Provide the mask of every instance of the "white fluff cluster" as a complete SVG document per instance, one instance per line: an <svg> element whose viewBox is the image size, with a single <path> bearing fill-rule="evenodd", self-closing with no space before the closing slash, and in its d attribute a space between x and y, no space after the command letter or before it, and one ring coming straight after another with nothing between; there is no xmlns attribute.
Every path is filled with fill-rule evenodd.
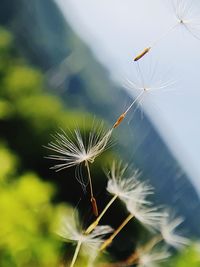
<svg viewBox="0 0 200 267"><path fill-rule="evenodd" d="M108 176L107 190L110 194L115 195L116 195L125 203L130 200L133 199L137 202L142 203L142 202L146 202L145 197L153 193L152 188L151 186L147 185L147 183L138 180L139 176L139 172L138 170L134 170L130 176L126 175L128 165L121 162L118 163L114 161L112 164L111 169L107 176Z"/></svg>
<svg viewBox="0 0 200 267"><path fill-rule="evenodd" d="M93 163L96 157L100 155L109 145L109 141L112 133L112 129L108 131L104 131L102 123L101 125L97 125L93 127L87 136L82 135L79 129L74 129L74 133L75 134L71 133L71 137L63 131L61 133L57 133L54 137L55 140L49 143L47 148L52 151L57 153L49 156L47 158L55 160L62 163L57 164L52 168L58 171L63 169L70 168L69 167L78 165L84 162L88 162Z"/></svg>
<svg viewBox="0 0 200 267"><path fill-rule="evenodd" d="M83 248L88 254L96 252L104 240L104 236L114 231L113 230L110 226L105 225L99 226L98 226L89 234L85 234L83 230L77 225L77 221L75 220L73 216L64 216L61 222L61 225L58 230L57 233L64 241L69 242L77 243L80 242Z"/></svg>
<svg viewBox="0 0 200 267"><path fill-rule="evenodd" d="M111 170L108 176L109 180L107 186L107 191L112 194L116 195L125 203L128 210L136 219L146 226L154 228L158 228L160 224L160 221L163 215L163 214L158 211L158 208L152 206L152 204L147 198L150 194L154 194L151 186L144 182L139 181L138 176L139 178L139 173L136 169L131 176L126 176L127 166L120 163L113 162Z"/></svg>

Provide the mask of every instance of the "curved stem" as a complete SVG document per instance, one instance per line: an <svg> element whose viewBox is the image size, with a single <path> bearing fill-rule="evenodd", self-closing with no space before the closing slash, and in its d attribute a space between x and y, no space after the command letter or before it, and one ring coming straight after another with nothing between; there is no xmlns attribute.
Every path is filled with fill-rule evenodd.
<svg viewBox="0 0 200 267"><path fill-rule="evenodd" d="M85 234L88 234L92 232L99 223L99 222L106 212L116 199L117 199L118 195L114 195L111 200L110 200L106 206L95 221L86 229Z"/></svg>
<svg viewBox="0 0 200 267"><path fill-rule="evenodd" d="M102 245L100 248L101 251L107 248L113 240L118 234L127 224L133 217L134 219L134 215L133 214L129 214L128 216L123 222L115 231Z"/></svg>
<svg viewBox="0 0 200 267"><path fill-rule="evenodd" d="M70 267L73 267L77 259L77 257L79 253L82 242L80 240L77 244L76 249L74 253L74 255L72 261L70 265Z"/></svg>

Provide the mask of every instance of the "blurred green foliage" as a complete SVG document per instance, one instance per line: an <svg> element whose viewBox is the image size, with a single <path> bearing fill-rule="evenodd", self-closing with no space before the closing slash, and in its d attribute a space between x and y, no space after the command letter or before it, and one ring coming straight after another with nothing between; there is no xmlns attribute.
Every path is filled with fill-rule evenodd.
<svg viewBox="0 0 200 267"><path fill-rule="evenodd" d="M199 244L195 244L186 249L175 257L169 262L164 266L169 267L199 267L200 265L200 246Z"/></svg>
<svg viewBox="0 0 200 267"><path fill-rule="evenodd" d="M57 239L51 233L51 224L54 218L57 208L52 205L50 201L53 193L53 187L49 184L41 181L37 175L33 173L26 173L22 175L17 174L17 165L18 159L4 145L0 145L0 159L1 163L0 174L0 212L1 216L0 225L0 267L6 267L17 266L21 267L30 266L54 266L58 265L59 259L59 252L60 244Z"/></svg>
<svg viewBox="0 0 200 267"><path fill-rule="evenodd" d="M1 216L0 225L0 266L3 267L48 267L63 266L61 259L62 243L55 234L62 217L65 214L72 214L73 209L65 204L53 205L51 199L54 193L55 189L50 183L44 182L35 174L30 172L20 175L18 173L18 164L19 160L3 143L0 147L0 158L1 162L0 175L0 212ZM68 266L72 257L74 246L66 253L65 266ZM76 266L86 266L86 257L80 255Z"/></svg>
<svg viewBox="0 0 200 267"><path fill-rule="evenodd" d="M13 149L16 153L20 155L20 159L22 163L22 168L30 168L40 172L41 175L46 174L45 169L48 169L47 161L43 161L43 167L40 166L44 153L42 146L47 144L51 137L50 135L55 132L58 128L69 129L79 124L80 121L85 121L85 127L89 126L94 118L86 113L74 111L68 111L64 105L58 97L52 94L48 93L45 87L44 75L42 75L40 71L29 65L24 58L17 53L15 46L14 39L10 33L1 28L0 31L0 59L1 57L0 66L0 123L1 131L0 135L2 139L6 139L9 147Z"/></svg>
<svg viewBox="0 0 200 267"><path fill-rule="evenodd" d="M0 170L0 183L2 183L5 181L6 181L16 173L16 168L18 159L17 158L14 154L11 154L9 150L2 144L0 146L0 167L1 165Z"/></svg>

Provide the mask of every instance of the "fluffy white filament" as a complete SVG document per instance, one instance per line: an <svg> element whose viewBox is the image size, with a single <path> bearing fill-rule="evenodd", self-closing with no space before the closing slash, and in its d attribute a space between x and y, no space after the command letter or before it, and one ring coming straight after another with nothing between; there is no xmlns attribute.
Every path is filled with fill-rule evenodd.
<svg viewBox="0 0 200 267"><path fill-rule="evenodd" d="M93 163L96 157L100 155L107 147L109 145L109 141L112 133L112 129L106 132L99 127L98 129L90 131L87 140L83 137L78 129L74 130L74 136L70 137L63 131L61 133L57 133L54 137L55 141L48 144L48 149L52 150L57 154L48 156L48 158L62 162L63 163L57 164L52 168L58 171L66 168L77 165L81 164L83 162L88 162Z"/></svg>
<svg viewBox="0 0 200 267"><path fill-rule="evenodd" d="M127 164L122 165L122 162L113 162L111 168L111 169L107 176L108 176L107 190L110 194L115 195L117 195L120 199L126 203L128 201L132 199L137 202L141 203L145 203L148 201L144 198L153 192L152 187L148 185L144 182L139 181L138 179L139 175L140 175L138 170L134 170L130 176L126 174L128 166Z"/></svg>
<svg viewBox="0 0 200 267"><path fill-rule="evenodd" d="M110 226L98 226L89 234L85 234L83 230L79 227L78 226L73 216L66 216L68 217L63 217L60 228L57 232L57 233L63 240L67 242L80 243L82 247L84 252L91 256L97 253L97 251L104 240L104 236L114 231L113 230Z"/></svg>
<svg viewBox="0 0 200 267"><path fill-rule="evenodd" d="M159 212L158 208L150 206L150 203L141 203L137 201L131 200L127 202L127 208L132 215L134 215L135 218L146 227L152 229L159 229L160 222L163 216L164 216L163 213Z"/></svg>
<svg viewBox="0 0 200 267"><path fill-rule="evenodd" d="M184 220L181 218L176 218L174 219L170 217L172 216L166 216L162 218L161 223L160 230L163 238L167 244L177 249L180 249L187 245L188 245L189 241L188 239L176 233L176 229Z"/></svg>
<svg viewBox="0 0 200 267"><path fill-rule="evenodd" d="M139 254L139 258L138 267L157 267L159 263L164 261L168 258L170 257L170 253L166 250L164 249L162 250L153 250L149 252L144 252L140 251Z"/></svg>

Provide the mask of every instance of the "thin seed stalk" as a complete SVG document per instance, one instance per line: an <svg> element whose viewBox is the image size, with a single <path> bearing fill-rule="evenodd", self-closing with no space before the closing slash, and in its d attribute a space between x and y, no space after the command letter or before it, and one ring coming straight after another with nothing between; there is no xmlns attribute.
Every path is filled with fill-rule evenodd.
<svg viewBox="0 0 200 267"><path fill-rule="evenodd" d="M163 33L165 34L163 34L156 40L152 43L151 47L154 46L162 39L166 36L172 31L180 24L184 22L181 20L175 24L165 32Z"/></svg>
<svg viewBox="0 0 200 267"><path fill-rule="evenodd" d="M142 251L146 251L144 252L148 251L147 252L153 249L157 244L163 240L163 239L162 235L158 235L154 237L142 247Z"/></svg>
<svg viewBox="0 0 200 267"><path fill-rule="evenodd" d="M85 165L87 170L89 183L90 193L90 198L91 196L90 200L92 205L92 209L95 216L98 216L98 209L95 197L94 198L93 188L91 175L88 161L85 161Z"/></svg>
<svg viewBox="0 0 200 267"><path fill-rule="evenodd" d="M145 90L141 92L134 100L126 110L126 111L121 114L116 121L113 126L113 129L117 128L121 123L124 119L129 111L138 100L140 98L141 98L145 91Z"/></svg>
<svg viewBox="0 0 200 267"><path fill-rule="evenodd" d="M183 23L183 22L181 19L179 22L174 25L161 35L158 39L154 41L152 45L146 48L136 56L133 60L136 62L142 58L150 51L153 46L154 46L170 32L174 30L179 24Z"/></svg>
<svg viewBox="0 0 200 267"><path fill-rule="evenodd" d="M95 221L86 229L85 234L88 234L92 232L99 223L101 219L104 215L106 212L117 198L118 196L119 195L114 195L110 201L108 203L101 213Z"/></svg>
<svg viewBox="0 0 200 267"><path fill-rule="evenodd" d="M70 265L70 267L74 267L74 265L76 261L81 247L82 242L80 239L77 244L76 249L74 253L72 261Z"/></svg>
<svg viewBox="0 0 200 267"><path fill-rule="evenodd" d="M105 249L111 244L113 240L118 234L127 224L133 217L134 219L134 215L133 214L129 214L128 216L123 222L115 231L102 245L100 248L100 252L101 251Z"/></svg>

